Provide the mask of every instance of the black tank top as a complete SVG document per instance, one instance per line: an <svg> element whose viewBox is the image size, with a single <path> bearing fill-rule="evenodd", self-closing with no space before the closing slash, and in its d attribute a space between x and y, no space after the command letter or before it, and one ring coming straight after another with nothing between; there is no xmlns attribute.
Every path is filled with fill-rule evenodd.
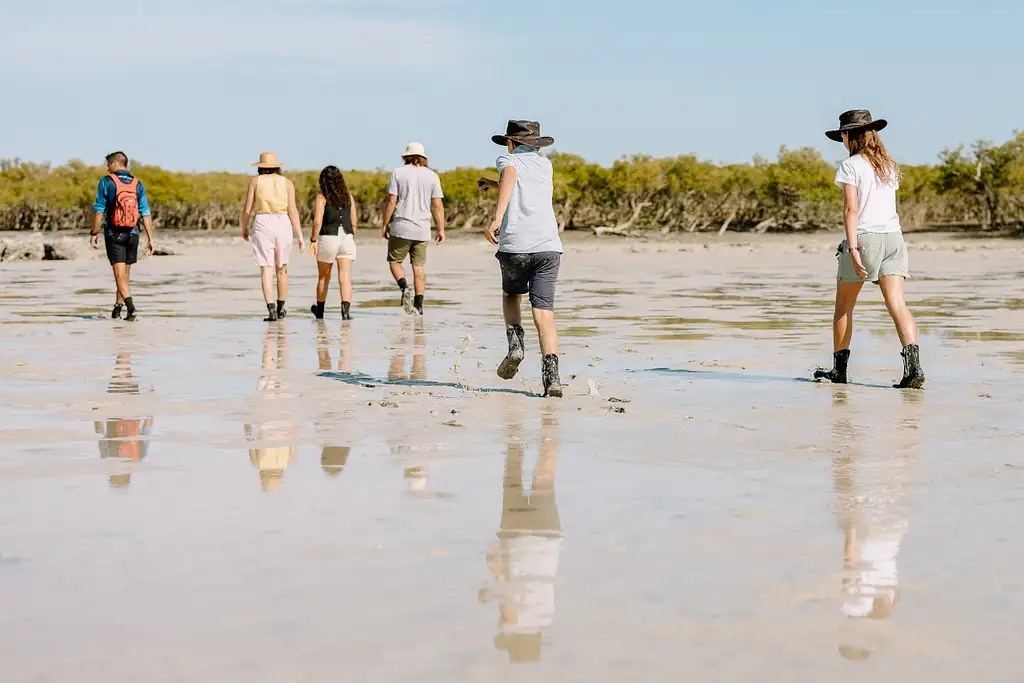
<svg viewBox="0 0 1024 683"><path fill-rule="evenodd" d="M338 208L329 202L325 204L323 223L320 233L322 235L338 235L340 226L346 234L353 234L351 218L351 207Z"/></svg>

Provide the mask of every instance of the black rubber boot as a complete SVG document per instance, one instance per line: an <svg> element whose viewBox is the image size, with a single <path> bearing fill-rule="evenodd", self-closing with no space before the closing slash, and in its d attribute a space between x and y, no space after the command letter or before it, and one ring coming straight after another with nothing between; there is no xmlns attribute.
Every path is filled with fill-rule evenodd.
<svg viewBox="0 0 1024 683"><path fill-rule="evenodd" d="M897 388L903 388L922 389L925 383L925 375L920 363L920 350L918 344L908 344L903 350L901 354L904 362L904 372L902 380L893 387Z"/></svg>
<svg viewBox="0 0 1024 683"><path fill-rule="evenodd" d="M515 325L507 328L506 333L508 341L509 350L507 355L497 369L497 373L500 378L507 380L514 378L518 371L518 368L524 358L524 342L525 332L521 325Z"/></svg>
<svg viewBox="0 0 1024 683"><path fill-rule="evenodd" d="M847 371L850 354L850 349L845 349L834 353L834 365L833 369L827 371L823 369L816 370L814 374L814 379L828 379L834 384L844 384L848 383Z"/></svg>
<svg viewBox="0 0 1024 683"><path fill-rule="evenodd" d="M544 389L544 396L548 397L561 398L563 394L559 376L559 357L555 354L548 354L543 356L542 363L542 378Z"/></svg>
<svg viewBox="0 0 1024 683"><path fill-rule="evenodd" d="M123 305L121 304L115 304L111 312L111 319L120 319L122 311Z"/></svg>
<svg viewBox="0 0 1024 683"><path fill-rule="evenodd" d="M279 319L283 318L287 316L287 312L285 308L285 301L281 300L277 300L276 308L277 318Z"/></svg>
<svg viewBox="0 0 1024 683"><path fill-rule="evenodd" d="M133 302L133 298L129 296L125 298L124 302L126 309L126 314L125 321L135 321L137 317L136 314L136 310L135 306Z"/></svg>
<svg viewBox="0 0 1024 683"><path fill-rule="evenodd" d="M341 305L342 309L342 320L352 320L350 311L351 307L351 302L346 301L342 301Z"/></svg>
<svg viewBox="0 0 1024 683"><path fill-rule="evenodd" d="M277 308L276 304L269 303L266 305L268 312L268 317L263 320L266 322L272 322L278 320Z"/></svg>
<svg viewBox="0 0 1024 683"><path fill-rule="evenodd" d="M323 319L324 316L325 302L318 302L311 306L311 311L316 319Z"/></svg>

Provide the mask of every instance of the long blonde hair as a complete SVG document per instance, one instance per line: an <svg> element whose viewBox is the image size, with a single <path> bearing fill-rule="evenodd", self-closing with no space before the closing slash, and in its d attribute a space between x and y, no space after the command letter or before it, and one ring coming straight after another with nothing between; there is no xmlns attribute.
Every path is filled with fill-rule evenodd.
<svg viewBox="0 0 1024 683"><path fill-rule="evenodd" d="M870 129L848 133L850 156L859 154L865 157L873 168L878 179L883 182L901 182L903 175L898 165L888 152L877 131Z"/></svg>

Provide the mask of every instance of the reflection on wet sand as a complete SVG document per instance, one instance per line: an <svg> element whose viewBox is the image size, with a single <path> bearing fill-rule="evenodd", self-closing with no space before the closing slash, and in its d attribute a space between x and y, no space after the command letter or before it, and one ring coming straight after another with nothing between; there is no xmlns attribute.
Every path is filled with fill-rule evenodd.
<svg viewBox="0 0 1024 683"><path fill-rule="evenodd" d="M481 591L479 598L484 602L497 601L499 618L497 632L493 640L495 649L506 651L510 662L536 662L542 658L542 631L553 623L555 612L554 582L558 567L563 535L555 495L555 478L557 466L557 419L549 413L543 416L539 453L528 492L524 483L526 446L523 441L521 424L514 418L508 425L501 518L497 545L487 552L487 562L496 582L494 589Z"/></svg>
<svg viewBox="0 0 1024 683"><path fill-rule="evenodd" d="M427 380L427 374L425 350L427 343L427 339L422 320L417 318L413 322L414 326L412 343L414 350L409 374L405 374L406 351L401 348L407 346L409 341L409 329L403 325L397 344L400 348L391 359L387 377L391 381L409 380L422 381Z"/></svg>
<svg viewBox="0 0 1024 683"><path fill-rule="evenodd" d="M153 419L150 415L145 417L114 417L94 423L95 432L103 437L99 440L100 458L115 458L128 462L141 462L147 455L149 443L148 438L152 429ZM114 371L106 393L115 395L136 396L142 394L138 380L133 373L131 353L127 352L119 352L116 357ZM109 485L114 488L127 488L131 482L131 473L121 473L109 475Z"/></svg>
<svg viewBox="0 0 1024 683"><path fill-rule="evenodd" d="M263 492L275 492L279 487L286 469L296 458L298 448L292 443L297 437L297 427L290 418L289 405L283 404L267 403L292 398L276 371L287 369L289 350L285 331L282 324L268 325L261 361L262 372L257 382L257 397L259 401L257 408L260 412L270 412L275 415L275 419L243 425L247 440L263 444L249 449L249 455L252 465L258 469Z"/></svg>
<svg viewBox="0 0 1024 683"><path fill-rule="evenodd" d="M902 413L897 422L873 424L871 429L860 429L847 417L836 419L832 428L836 443L844 450L834 459L833 468L837 512L844 536L843 550L842 611L848 622L842 633L839 653L843 658L854 661L866 660L878 646L876 635L863 620L884 620L890 617L900 597L898 555L908 525L907 492L909 469L918 448L918 411L923 398L922 392L903 392ZM836 407L847 407L849 394L844 390L837 390L834 399Z"/></svg>
<svg viewBox="0 0 1024 683"><path fill-rule="evenodd" d="M316 336L317 342L317 353L320 371L332 371L331 346L330 339L325 320L317 320L317 332ZM352 326L346 321L342 323L339 342L340 348L337 371L344 372L352 372L351 360L352 352L350 335Z"/></svg>
<svg viewBox="0 0 1024 683"><path fill-rule="evenodd" d="M334 477L339 475L344 469L350 454L350 447L344 446L324 446L322 450L321 459L321 467L324 474L329 477Z"/></svg>

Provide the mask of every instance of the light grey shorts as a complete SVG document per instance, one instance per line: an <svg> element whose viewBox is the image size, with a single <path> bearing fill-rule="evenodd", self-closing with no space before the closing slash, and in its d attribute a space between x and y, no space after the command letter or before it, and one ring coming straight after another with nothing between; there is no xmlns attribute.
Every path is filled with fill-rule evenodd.
<svg viewBox="0 0 1024 683"><path fill-rule="evenodd" d="M907 249L901 232L889 232L887 233L858 233L857 240L862 262L868 272L868 276L863 281L855 272L853 261L845 240L840 244L837 254L839 263L837 279L846 282L855 282L870 281L877 284L880 277L895 276L909 277L909 258Z"/></svg>

